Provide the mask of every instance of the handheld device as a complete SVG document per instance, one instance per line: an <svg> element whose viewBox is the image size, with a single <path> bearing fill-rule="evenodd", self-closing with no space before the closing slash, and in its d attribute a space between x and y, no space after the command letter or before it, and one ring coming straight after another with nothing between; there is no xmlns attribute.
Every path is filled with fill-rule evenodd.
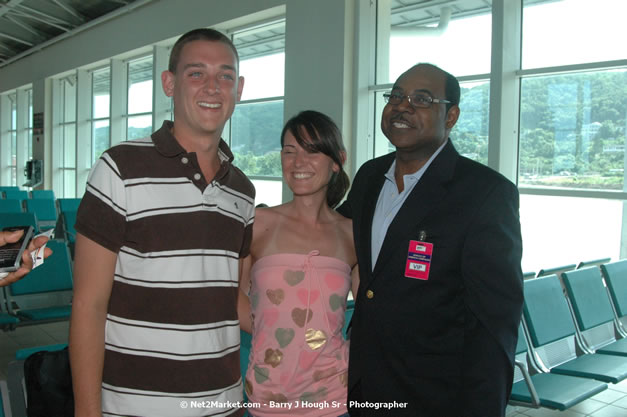
<svg viewBox="0 0 627 417"><path fill-rule="evenodd" d="M1 229L5 232L10 232L18 230L23 230L24 232L19 240L13 243L8 243L5 245L0 247L0 272L12 272L17 270L20 266L23 252L25 251L33 235L34 230L32 226L16 226L12 227L8 227Z"/></svg>

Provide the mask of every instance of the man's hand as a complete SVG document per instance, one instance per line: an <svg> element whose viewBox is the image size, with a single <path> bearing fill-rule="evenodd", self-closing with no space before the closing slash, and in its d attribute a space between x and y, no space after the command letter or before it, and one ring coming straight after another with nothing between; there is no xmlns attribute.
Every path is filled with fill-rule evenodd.
<svg viewBox="0 0 627 417"><path fill-rule="evenodd" d="M10 284L19 280L29 273L32 269L33 263L30 253L35 250L43 246L48 240L48 238L44 236L34 238L29 244L27 250L24 251L20 268L16 271L8 273L4 278L0 278L0 286L5 286ZM12 232L0 231L0 247L8 243L13 243L18 241L24 232L23 230L20 230ZM44 252L44 259L53 253L50 248L46 248Z"/></svg>

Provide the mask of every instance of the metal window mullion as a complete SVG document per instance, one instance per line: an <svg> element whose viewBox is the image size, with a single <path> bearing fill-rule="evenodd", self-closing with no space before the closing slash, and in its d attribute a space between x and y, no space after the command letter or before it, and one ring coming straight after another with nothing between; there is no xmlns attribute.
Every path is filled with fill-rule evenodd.
<svg viewBox="0 0 627 417"><path fill-rule="evenodd" d="M91 163L92 135L91 136L92 98L92 85L93 73L86 70L77 70L76 107L76 130L75 134L76 146L75 152L76 156L75 166L76 170L76 174L75 195L82 195L84 191Z"/></svg>
<svg viewBox="0 0 627 417"><path fill-rule="evenodd" d="M127 124L125 116L127 112L127 101L128 89L126 65L123 60L111 59L110 114L110 146L112 146L126 140Z"/></svg>

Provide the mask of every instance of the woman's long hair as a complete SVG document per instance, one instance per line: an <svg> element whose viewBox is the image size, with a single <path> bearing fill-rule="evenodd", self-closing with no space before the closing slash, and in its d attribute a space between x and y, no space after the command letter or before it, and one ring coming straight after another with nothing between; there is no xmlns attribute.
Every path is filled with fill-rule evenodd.
<svg viewBox="0 0 627 417"><path fill-rule="evenodd" d="M313 153L321 152L331 158L339 167L339 171L333 173L329 182L327 192L327 203L330 208L335 208L341 201L348 190L350 185L350 180L343 168L344 159L343 154L345 151L340 130L337 126L329 117L322 113L311 110L301 112L288 120L283 129L281 135L281 148L283 148L285 135L289 131L294 137L300 146L307 151Z"/></svg>

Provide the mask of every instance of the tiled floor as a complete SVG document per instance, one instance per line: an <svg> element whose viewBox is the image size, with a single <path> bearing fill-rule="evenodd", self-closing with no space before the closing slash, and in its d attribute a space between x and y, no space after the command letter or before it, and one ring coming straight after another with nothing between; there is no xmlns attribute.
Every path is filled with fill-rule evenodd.
<svg viewBox="0 0 627 417"><path fill-rule="evenodd" d="M536 409L518 406L508 406L507 413L507 417L581 417L585 416L594 417L627 417L627 379L618 384L608 384L608 389L600 393L593 397L578 404L565 411L560 411L543 408Z"/></svg>
<svg viewBox="0 0 627 417"><path fill-rule="evenodd" d="M594 397L576 405L570 409L563 412L544 408L536 409L519 406L508 406L506 417L627 417L627 379L619 384L608 384L609 388ZM41 325L22 327L10 332L0 332L0 380L7 380L7 364L14 359L15 351L22 348L61 343L67 343L68 338L69 322L61 322Z"/></svg>
<svg viewBox="0 0 627 417"><path fill-rule="evenodd" d="M38 325L20 327L12 331L0 331L0 380L7 380L7 367L8 363L14 360L16 351L23 348L62 343L68 343L69 320L65 322L61 322Z"/></svg>

